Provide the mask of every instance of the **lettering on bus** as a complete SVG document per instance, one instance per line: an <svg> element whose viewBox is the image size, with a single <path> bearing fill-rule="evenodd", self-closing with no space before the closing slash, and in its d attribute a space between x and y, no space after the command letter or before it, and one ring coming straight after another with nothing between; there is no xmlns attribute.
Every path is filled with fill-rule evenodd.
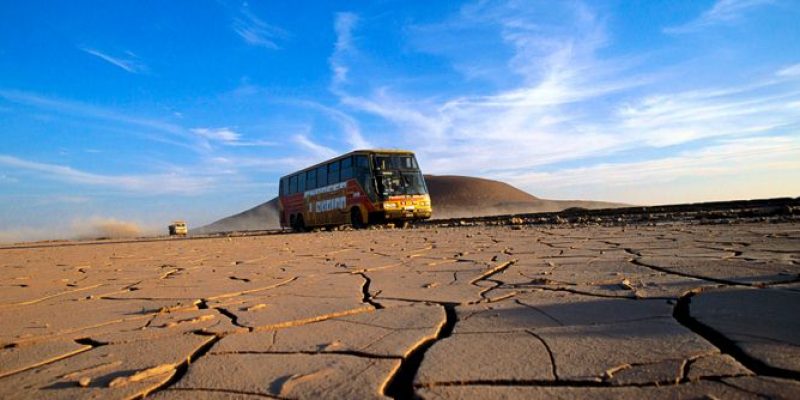
<svg viewBox="0 0 800 400"><path fill-rule="evenodd" d="M311 203L310 207L313 212L324 212L338 209L342 209L346 208L346 197L344 196L334 198L325 200L321 200L314 203Z"/></svg>
<svg viewBox="0 0 800 400"><path fill-rule="evenodd" d="M315 189L303 192L305 197L313 196L319 194L332 192L346 188L348 182L342 182L334 184Z"/></svg>

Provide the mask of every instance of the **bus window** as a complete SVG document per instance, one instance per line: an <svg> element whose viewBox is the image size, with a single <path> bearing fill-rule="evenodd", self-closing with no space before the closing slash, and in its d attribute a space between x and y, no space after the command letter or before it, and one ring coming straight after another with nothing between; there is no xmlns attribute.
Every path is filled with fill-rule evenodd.
<svg viewBox="0 0 800 400"><path fill-rule="evenodd" d="M385 197L399 195L410 195L427 194L427 189L422 174L419 172L404 172L390 175L384 176L378 181L378 186L381 192L381 195Z"/></svg>
<svg viewBox="0 0 800 400"><path fill-rule="evenodd" d="M295 176L290 177L289 182L289 194L293 194L297 192L297 175L293 175Z"/></svg>
<svg viewBox="0 0 800 400"><path fill-rule="evenodd" d="M307 190L309 190L314 189L318 187L316 183L316 171L317 170L313 169L306 172L306 182Z"/></svg>
<svg viewBox="0 0 800 400"><path fill-rule="evenodd" d="M298 175L298 192L302 192L306 190L306 174L302 173L301 173L299 174Z"/></svg>
<svg viewBox="0 0 800 400"><path fill-rule="evenodd" d="M355 159L357 168L368 168L369 166L369 162L367 156L362 155L358 155Z"/></svg>
<svg viewBox="0 0 800 400"><path fill-rule="evenodd" d="M340 168L340 164L339 161L331 162L328 166L328 182L329 184L338 183L340 180L339 172Z"/></svg>
<svg viewBox="0 0 800 400"><path fill-rule="evenodd" d="M288 189L287 181L285 178L281 178L279 188L279 195L282 196L286 195L287 193L287 187Z"/></svg>
<svg viewBox="0 0 800 400"><path fill-rule="evenodd" d="M404 156L399 158L400 160L401 168L406 169L415 169L418 167L417 166L413 157L409 156Z"/></svg>
<svg viewBox="0 0 800 400"><path fill-rule="evenodd" d="M375 157L375 168L377 169L386 170L388 169L390 170L394 168L392 168L391 157Z"/></svg>
<svg viewBox="0 0 800 400"><path fill-rule="evenodd" d="M352 158L348 157L341 160L341 181L345 181L353 178Z"/></svg>
<svg viewBox="0 0 800 400"><path fill-rule="evenodd" d="M416 163L413 157L409 156L375 156L375 162L376 168L384 170L412 169L417 169Z"/></svg>
<svg viewBox="0 0 800 400"><path fill-rule="evenodd" d="M324 165L317 168L317 188L322 187L327 185L328 184L327 179L327 165Z"/></svg>

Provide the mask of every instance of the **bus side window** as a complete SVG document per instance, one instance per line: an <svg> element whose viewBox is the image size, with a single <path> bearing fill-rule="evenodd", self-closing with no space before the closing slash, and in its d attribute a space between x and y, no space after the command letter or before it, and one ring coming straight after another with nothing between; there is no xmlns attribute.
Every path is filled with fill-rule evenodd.
<svg viewBox="0 0 800 400"><path fill-rule="evenodd" d="M297 192L297 175L293 175L295 176L290 177L289 182L289 194L293 194Z"/></svg>
<svg viewBox="0 0 800 400"><path fill-rule="evenodd" d="M352 158L349 157L341 160L341 181L345 181L353 178Z"/></svg>
<svg viewBox="0 0 800 400"><path fill-rule="evenodd" d="M306 189L306 174L301 172L298 176L298 191L303 193Z"/></svg>
<svg viewBox="0 0 800 400"><path fill-rule="evenodd" d="M307 171L306 184L308 190L309 190L317 188L316 172L315 168L311 170Z"/></svg>
<svg viewBox="0 0 800 400"><path fill-rule="evenodd" d="M281 178L280 183L279 192L279 196L283 196L287 194L287 181L285 178Z"/></svg>
<svg viewBox="0 0 800 400"><path fill-rule="evenodd" d="M339 173L340 167L339 161L336 161L329 164L328 165L328 183L330 184L337 183L340 181L340 177Z"/></svg>
<svg viewBox="0 0 800 400"><path fill-rule="evenodd" d="M358 155L357 157L356 155L356 167L360 169L361 168L369 168L369 162L367 156L362 155Z"/></svg>
<svg viewBox="0 0 800 400"><path fill-rule="evenodd" d="M327 179L327 165L324 165L317 168L317 187L322 187L327 185L328 184Z"/></svg>

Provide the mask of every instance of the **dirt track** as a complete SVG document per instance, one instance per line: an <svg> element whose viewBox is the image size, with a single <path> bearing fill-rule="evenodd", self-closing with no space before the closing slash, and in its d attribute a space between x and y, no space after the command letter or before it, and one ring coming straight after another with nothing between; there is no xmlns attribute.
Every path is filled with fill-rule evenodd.
<svg viewBox="0 0 800 400"><path fill-rule="evenodd" d="M318 398L424 397L429 398L663 398L712 396L717 398L800 397L800 313L800 223L613 227L593 226L564 227L519 225L339 232L1 249L0 280L0 398L130 398L147 394L151 398L243 397Z"/></svg>

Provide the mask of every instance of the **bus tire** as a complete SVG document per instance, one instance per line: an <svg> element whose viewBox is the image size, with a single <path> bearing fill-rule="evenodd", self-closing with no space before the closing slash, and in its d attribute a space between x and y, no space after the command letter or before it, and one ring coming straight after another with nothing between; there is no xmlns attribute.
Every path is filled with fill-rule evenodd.
<svg viewBox="0 0 800 400"><path fill-rule="evenodd" d="M360 229L364 227L363 219L359 207L353 207L350 211L350 217L351 225L353 229Z"/></svg>
<svg viewBox="0 0 800 400"><path fill-rule="evenodd" d="M294 230L297 232L305 232L306 230L305 224L304 221L303 216L302 214L298 214L295 219Z"/></svg>

